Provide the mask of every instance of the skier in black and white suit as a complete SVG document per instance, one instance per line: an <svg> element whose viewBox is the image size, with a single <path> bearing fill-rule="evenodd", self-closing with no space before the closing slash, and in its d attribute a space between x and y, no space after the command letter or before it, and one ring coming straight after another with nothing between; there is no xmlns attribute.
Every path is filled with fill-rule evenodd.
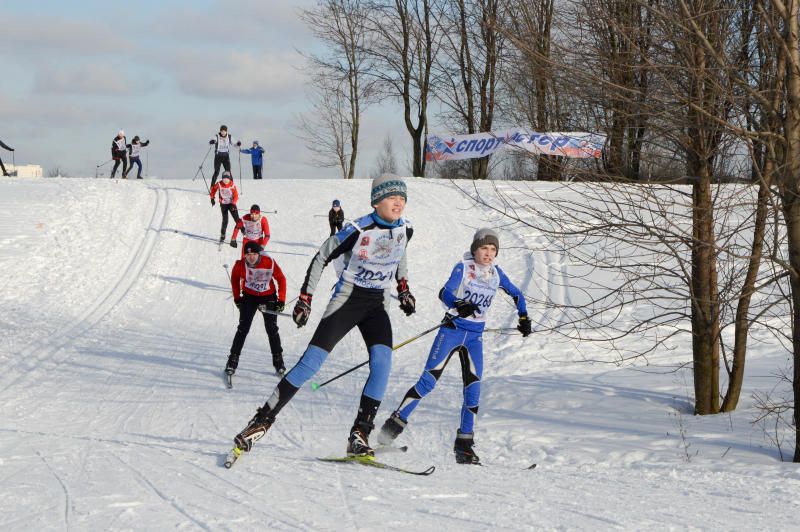
<svg viewBox="0 0 800 532"><path fill-rule="evenodd" d="M384 174L372 182L371 202L375 211L347 224L342 230L325 241L309 266L293 316L298 327L305 325L310 313L312 296L325 266L339 256L343 257L345 266L322 318L306 350L298 362L282 379L271 396L246 427L235 439L235 446L244 451L249 451L253 443L262 437L273 423L276 416L305 382L318 371L332 349L352 328L357 326L367 346L370 372L362 392L358 412L348 440L347 454L351 456L372 456L375 452L369 447L368 436L374 427L373 421L385 392L391 367L392 328L388 313L391 286L396 280L400 307L408 316L415 311L415 300L408 288L405 249L414 229L402 216L407 196L405 183L397 176Z"/></svg>
<svg viewBox="0 0 800 532"><path fill-rule="evenodd" d="M0 169L2 169L2 175L5 176L9 176L8 172L7 172L5 167L2 162L2 158L0 158ZM12 152L14 151L14 149L5 144L1 141L0 142L0 147Z"/></svg>
<svg viewBox="0 0 800 532"><path fill-rule="evenodd" d="M123 130L120 130L115 138L112 140L111 151L112 158L115 162L109 178L114 178L118 167L122 162L122 175L123 179L127 179L127 170L128 166L127 153L127 144L125 134Z"/></svg>
<svg viewBox="0 0 800 532"><path fill-rule="evenodd" d="M215 145L214 172L211 179L211 188L215 184L222 165L226 171L231 172L231 166L229 153L233 146L241 147L241 141L237 141L228 134L228 129L226 125L221 125L219 133L210 139L209 144Z"/></svg>

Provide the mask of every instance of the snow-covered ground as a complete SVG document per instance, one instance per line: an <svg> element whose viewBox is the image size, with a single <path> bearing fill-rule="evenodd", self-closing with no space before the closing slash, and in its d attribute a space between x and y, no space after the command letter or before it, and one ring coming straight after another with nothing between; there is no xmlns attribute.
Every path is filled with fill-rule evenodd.
<svg viewBox="0 0 800 532"><path fill-rule="evenodd" d="M734 414L700 418L691 415L691 378L685 371L668 373L584 362L586 346L568 345L553 335L485 335L486 367L475 441L485 467L457 466L451 456L461 397L459 366L453 362L435 391L423 401L398 442L410 445L409 453L385 455L385 461L420 470L434 464L437 472L427 478L314 460L317 456L342 455L366 373L357 371L315 392L301 389L264 440L229 471L221 465L232 439L276 385L263 328L255 322L243 352L234 389L226 390L221 376L237 320L226 273L240 253L226 246L218 250L219 210L210 206L203 183L186 180L120 181L85 179L0 180L0 496L1 530L383 530L664 529L797 530L800 507L800 468L784 461L754 420L752 392L775 387L774 374L787 365L787 355L770 342L753 343L741 405ZM419 311L407 318L394 306L392 318L397 343L436 323L443 311L435 296L477 227L492 223L491 215L475 207L447 181L409 180L408 216L416 228L409 249L410 283ZM288 275L290 300L295 297L310 258L328 233L326 214L332 199L339 198L349 218L368 212L369 181L247 180L239 208L258 203L268 214L273 236L268 248ZM527 294L562 290L565 268L547 249L529 244L538 237L511 225L502 232L499 262ZM432 336L397 350L388 393L379 417L381 423L420 374ZM333 285L333 272L325 272L308 327L300 329L281 318L286 363L291 366L305 348L325 305L324 287ZM357 331L341 341L317 377L320 382L366 359ZM512 306L501 295L493 307L489 327L509 327L517 322ZM534 325L559 318L533 304L530 309ZM688 360L690 345L666 356Z"/></svg>

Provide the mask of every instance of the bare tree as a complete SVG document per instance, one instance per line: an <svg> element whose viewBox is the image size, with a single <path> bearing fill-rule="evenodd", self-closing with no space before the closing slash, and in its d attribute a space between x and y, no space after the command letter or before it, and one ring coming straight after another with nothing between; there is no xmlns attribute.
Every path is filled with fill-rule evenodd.
<svg viewBox="0 0 800 532"><path fill-rule="evenodd" d="M436 95L449 111L447 120L470 134L491 131L495 116L497 90L502 67L505 39L499 28L504 25L503 20L506 15L505 0L443 0L436 19L443 30L443 44L436 65L443 82ZM489 156L469 160L472 179L487 179L489 171Z"/></svg>
<svg viewBox="0 0 800 532"><path fill-rule="evenodd" d="M316 8L302 11L301 16L316 37L326 45L326 54L307 56L314 74L312 80L322 96L330 96L332 91L338 91L336 104L331 108L346 110L349 116L344 122L348 139L349 160L346 165L346 179L353 179L357 160L361 114L374 96L373 86L375 82L370 82L366 74L370 69L370 55L366 52L373 47L370 39L371 33L367 31L365 6L363 0L319 0ZM335 117L324 121L340 121Z"/></svg>
<svg viewBox="0 0 800 532"><path fill-rule="evenodd" d="M425 175L424 141L428 126L428 109L432 84L432 68L438 50L439 30L433 19L432 4L435 0L381 0L369 2L369 12L370 30L374 33L373 46L368 52L376 59L375 69L370 73L380 80L384 92L390 97L399 99L402 103L404 123L412 143L412 174L421 177Z"/></svg>
<svg viewBox="0 0 800 532"><path fill-rule="evenodd" d="M350 144L352 129L351 119L352 115L347 108L343 92L340 87L332 85L333 81L327 78L317 79L313 92L309 96L311 110L307 113L298 116L300 137L304 139L311 155L311 163L322 168L338 168L341 173L342 178L347 179L352 175Z"/></svg>
<svg viewBox="0 0 800 532"><path fill-rule="evenodd" d="M397 165L395 157L391 135L387 135L384 141L383 147L381 152L376 159L376 165L370 177L374 179L382 174L386 173L397 174Z"/></svg>

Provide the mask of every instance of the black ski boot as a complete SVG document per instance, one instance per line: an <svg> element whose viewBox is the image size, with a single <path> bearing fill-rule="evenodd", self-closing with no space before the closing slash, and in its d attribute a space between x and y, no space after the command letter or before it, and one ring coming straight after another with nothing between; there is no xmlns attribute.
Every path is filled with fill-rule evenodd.
<svg viewBox="0 0 800 532"><path fill-rule="evenodd" d="M362 395L357 416L348 439L347 452L347 456L374 457L374 450L370 447L368 439L369 435L374 428L373 422L381 402L364 395Z"/></svg>
<svg viewBox="0 0 800 532"><path fill-rule="evenodd" d="M407 424L407 421L403 421L400 417L399 412L395 411L384 423L378 435L378 443L381 445L390 445L402 432Z"/></svg>
<svg viewBox="0 0 800 532"><path fill-rule="evenodd" d="M224 243L225 241L225 234L223 233L220 237L219 241L220 243Z"/></svg>
<svg viewBox="0 0 800 532"><path fill-rule="evenodd" d="M479 458L473 449L474 441L473 434L465 434L458 431L454 446L454 450L456 461L459 464L481 465Z"/></svg>
<svg viewBox="0 0 800 532"><path fill-rule="evenodd" d="M235 446L245 452L249 452L252 448L253 444L264 436L274 422L274 418L271 413L270 409L266 406L258 408L256 413L245 428L234 439Z"/></svg>
<svg viewBox="0 0 800 532"><path fill-rule="evenodd" d="M275 370L278 375L283 376L286 370L283 359L282 353L272 354L273 361L273 365Z"/></svg>
<svg viewBox="0 0 800 532"><path fill-rule="evenodd" d="M358 456L363 457L374 457L374 451L370 446L368 440L369 434L374 426L375 425L366 425L362 423L358 423L352 427L348 441L347 456L352 457Z"/></svg>
<svg viewBox="0 0 800 532"><path fill-rule="evenodd" d="M231 353L228 358L227 365L226 363L225 373L228 375L233 375L238 367L239 354Z"/></svg>

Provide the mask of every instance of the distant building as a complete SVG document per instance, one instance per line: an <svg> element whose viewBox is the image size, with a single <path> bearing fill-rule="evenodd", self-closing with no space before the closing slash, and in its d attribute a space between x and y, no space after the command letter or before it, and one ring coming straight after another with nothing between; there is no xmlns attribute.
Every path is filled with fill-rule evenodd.
<svg viewBox="0 0 800 532"><path fill-rule="evenodd" d="M29 178L39 178L43 177L43 168L39 165L30 164L24 165L5 164L7 170L10 176Z"/></svg>

